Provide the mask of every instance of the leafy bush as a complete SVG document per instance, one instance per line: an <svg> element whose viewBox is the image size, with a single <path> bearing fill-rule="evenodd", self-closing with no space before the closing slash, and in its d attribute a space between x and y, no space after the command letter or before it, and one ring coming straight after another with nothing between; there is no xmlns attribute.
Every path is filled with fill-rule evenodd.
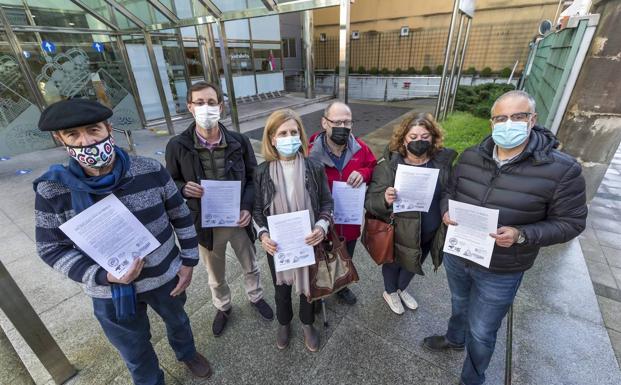
<svg viewBox="0 0 621 385"><path fill-rule="evenodd" d="M435 71L436 75L442 75L443 71L443 65L439 65L437 66Z"/></svg>
<svg viewBox="0 0 621 385"><path fill-rule="evenodd" d="M504 67L500 72L500 77L503 78L509 78L511 75L512 69L508 67Z"/></svg>
<svg viewBox="0 0 621 385"><path fill-rule="evenodd" d="M424 66L421 70L420 74L425 75L430 75L432 72L430 67L428 66Z"/></svg>
<svg viewBox="0 0 621 385"><path fill-rule="evenodd" d="M387 69L389 68L383 67L381 70L381 74L383 75L387 75L391 72Z"/></svg>
<svg viewBox="0 0 621 385"><path fill-rule="evenodd" d="M465 75L476 75L477 71L476 71L475 67L468 67L464 72Z"/></svg>
<svg viewBox="0 0 621 385"><path fill-rule="evenodd" d="M480 73L481 76L484 77L491 77L493 72L491 68L489 67L485 67Z"/></svg>
<svg viewBox="0 0 621 385"><path fill-rule="evenodd" d="M369 72L369 74L374 75L380 74L379 73L379 71L377 67L372 67Z"/></svg>
<svg viewBox="0 0 621 385"><path fill-rule="evenodd" d="M484 138L491 133L490 123L487 119L481 118L465 112L455 112L448 115L446 119L440 123L444 132L444 146L455 150L461 153L467 148L475 145L480 142Z"/></svg>
<svg viewBox="0 0 621 385"><path fill-rule="evenodd" d="M401 68L397 68L394 70L394 74L397 75L401 75L403 72Z"/></svg>
<svg viewBox="0 0 621 385"><path fill-rule="evenodd" d="M456 95L454 108L458 111L466 111L471 113L475 116L482 118L490 118L490 110L494 102L498 97L506 92L514 89L513 85L503 84L488 83L475 86L459 86Z"/></svg>
<svg viewBox="0 0 621 385"><path fill-rule="evenodd" d="M416 69L414 67L410 67L407 69L407 73L413 75L417 73Z"/></svg>
<svg viewBox="0 0 621 385"><path fill-rule="evenodd" d="M357 73L362 74L366 73L366 70L364 66L359 66L357 72Z"/></svg>

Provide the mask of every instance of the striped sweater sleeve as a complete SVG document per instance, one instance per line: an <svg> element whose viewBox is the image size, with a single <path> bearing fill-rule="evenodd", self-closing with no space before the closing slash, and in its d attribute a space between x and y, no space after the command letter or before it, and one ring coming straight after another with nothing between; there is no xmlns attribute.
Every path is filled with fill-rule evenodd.
<svg viewBox="0 0 621 385"><path fill-rule="evenodd" d="M196 266L198 263L198 239L192 218L189 210L177 186L166 169L160 165L159 176L163 186L163 191L164 205L178 240L180 247L180 255L183 265L188 266Z"/></svg>
<svg viewBox="0 0 621 385"><path fill-rule="evenodd" d="M40 182L37 187L35 202L35 234L37 251L42 260L50 266L76 282L82 283L89 287L108 284L106 277L107 272L89 257L76 248L71 240L58 227L74 215L68 204L71 200L69 191L52 182Z"/></svg>

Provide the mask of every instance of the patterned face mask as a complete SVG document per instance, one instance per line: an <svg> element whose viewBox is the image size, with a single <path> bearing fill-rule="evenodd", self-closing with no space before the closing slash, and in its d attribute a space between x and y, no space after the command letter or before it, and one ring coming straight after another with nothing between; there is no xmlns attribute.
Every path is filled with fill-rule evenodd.
<svg viewBox="0 0 621 385"><path fill-rule="evenodd" d="M110 134L109 136L101 141L88 146L72 146L66 145L67 153L74 159L84 166L97 169L105 167L109 165L113 159L114 147L114 140Z"/></svg>

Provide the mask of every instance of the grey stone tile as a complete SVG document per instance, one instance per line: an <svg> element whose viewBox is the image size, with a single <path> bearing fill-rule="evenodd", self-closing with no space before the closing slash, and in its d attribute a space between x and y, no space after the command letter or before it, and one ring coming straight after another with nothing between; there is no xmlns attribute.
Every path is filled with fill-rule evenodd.
<svg viewBox="0 0 621 385"><path fill-rule="evenodd" d="M598 220L595 218L606 218L614 220L618 217L618 213L616 216L615 213L616 211L612 210L608 207L601 206L595 205L589 205L589 216L593 218L592 220L594 221Z"/></svg>
<svg viewBox="0 0 621 385"><path fill-rule="evenodd" d="M598 241L592 241L580 238L579 237L582 251L585 259L591 261L605 264L607 261L601 246L599 245Z"/></svg>
<svg viewBox="0 0 621 385"><path fill-rule="evenodd" d="M598 300L604 321L607 328L612 329L618 332L621 332L621 303L604 297L598 296L597 299Z"/></svg>
<svg viewBox="0 0 621 385"><path fill-rule="evenodd" d="M91 384L95 385L104 384L118 374L119 369L123 364L117 352L108 342L100 326L92 314L92 308L91 299L80 293L41 315L41 319L69 360L80 373L67 384ZM6 333L37 383L44 383L49 379L49 375L31 350L14 328Z"/></svg>
<svg viewBox="0 0 621 385"><path fill-rule="evenodd" d="M383 338L349 319L345 319L334 334L322 352L309 379L299 375L295 384L311 384L315 385L334 384L394 384L417 383L445 385L454 383L459 380L456 375L436 366L434 362L426 360L416 355L399 348L390 341ZM355 343L355 341L366 341L366 346Z"/></svg>
<svg viewBox="0 0 621 385"><path fill-rule="evenodd" d="M607 329L611 342L618 363L621 368L621 332L616 331L612 329Z"/></svg>
<svg viewBox="0 0 621 385"><path fill-rule="evenodd" d="M619 249L603 246L601 248L604 256L609 265L612 266L621 268L621 250Z"/></svg>
<svg viewBox="0 0 621 385"><path fill-rule="evenodd" d="M587 260L587 265L591 279L594 282L607 286L614 288L618 288L616 282L608 264L599 263Z"/></svg>
<svg viewBox="0 0 621 385"><path fill-rule="evenodd" d="M593 228L599 230L605 230L612 233L621 234L621 224L618 219L616 220L609 218L600 217L593 221ZM619 217L621 217L621 210L619 210Z"/></svg>
<svg viewBox="0 0 621 385"><path fill-rule="evenodd" d="M593 287L596 295L604 297L611 299L615 301L621 302L621 290L616 288L611 287L602 285L596 282L593 282Z"/></svg>
<svg viewBox="0 0 621 385"><path fill-rule="evenodd" d="M578 237L581 241L584 240L591 242L598 242L597 236L596 235L594 231L593 223L588 223L587 226L583 232ZM593 221L593 219L589 216L587 220L588 221Z"/></svg>
<svg viewBox="0 0 621 385"><path fill-rule="evenodd" d="M129 372L126 368L122 368L121 374L108 383L111 385L129 385L133 383L131 376ZM164 371L164 377L166 385L182 385L165 370Z"/></svg>
<svg viewBox="0 0 621 385"><path fill-rule="evenodd" d="M611 266L611 271L617 283L617 287L621 288L621 268Z"/></svg>
<svg viewBox="0 0 621 385"><path fill-rule="evenodd" d="M514 364L516 373L526 373L534 380L533 384L548 384L579 385L586 384L611 385L621 383L621 372L616 369L617 364L605 329L598 325L554 312L543 311L526 305L520 305L515 309L514 346Z"/></svg>
<svg viewBox="0 0 621 385"><path fill-rule="evenodd" d="M532 306L539 308L548 308L569 316L577 317L601 324L601 316L594 295L593 287L585 268L585 260L582 255L582 251L577 240L573 240L567 243L541 249L533 267L529 270L525 274L518 296L523 299ZM581 298L582 303L580 307L575 306L576 298ZM598 263L586 260L587 265ZM551 277L558 277L552 280Z"/></svg>
<svg viewBox="0 0 621 385"><path fill-rule="evenodd" d="M42 313L70 298L78 294L82 291L79 285L51 268L36 256L29 255L16 260L6 265L7 269L37 313Z"/></svg>
<svg viewBox="0 0 621 385"><path fill-rule="evenodd" d="M597 230L596 228L595 232L599 241L602 246L606 246L618 249L621 249L621 236L617 233L615 233L603 230Z"/></svg>
<svg viewBox="0 0 621 385"><path fill-rule="evenodd" d="M27 234L21 231L7 237L0 237L0 244L2 244L2 248L0 251L0 259L5 265L22 258L30 258L34 257L38 258L35 245L31 238L29 238Z"/></svg>

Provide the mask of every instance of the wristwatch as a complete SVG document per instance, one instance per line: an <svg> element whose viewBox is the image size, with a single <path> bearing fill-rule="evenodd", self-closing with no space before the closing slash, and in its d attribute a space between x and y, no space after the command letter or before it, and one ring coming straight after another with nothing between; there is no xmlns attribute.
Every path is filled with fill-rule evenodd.
<svg viewBox="0 0 621 385"><path fill-rule="evenodd" d="M526 242L526 238L524 232L520 229L519 228L519 233L518 238L516 243L519 244L524 244Z"/></svg>

